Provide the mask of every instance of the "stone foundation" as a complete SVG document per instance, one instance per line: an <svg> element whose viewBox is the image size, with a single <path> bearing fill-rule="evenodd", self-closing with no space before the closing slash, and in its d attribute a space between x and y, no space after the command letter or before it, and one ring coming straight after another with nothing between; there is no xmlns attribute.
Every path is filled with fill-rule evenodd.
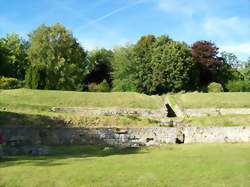
<svg viewBox="0 0 250 187"><path fill-rule="evenodd" d="M177 140L178 133L177 128L173 127L132 128L123 128L119 129L115 128L47 128L28 126L1 126L0 131L4 134L7 144L22 145L28 144L43 145L56 145L79 144L84 144L107 145L123 147L137 147L143 145L158 145L167 143L169 144L178 143ZM203 128L191 127L189 128L183 128L182 132L183 136L183 143L216 143L239 142L250 142L250 127L225 127Z"/></svg>
<svg viewBox="0 0 250 187"><path fill-rule="evenodd" d="M250 142L250 127L215 127L205 128L191 127L189 128L185 128L184 132L185 136L185 143L224 143L231 142L229 143L246 142Z"/></svg>
<svg viewBox="0 0 250 187"><path fill-rule="evenodd" d="M72 113L83 113L95 115L137 115L147 117L166 117L167 115L167 109L145 109L127 108L93 108L75 107L53 107L51 110L55 112Z"/></svg>
<svg viewBox="0 0 250 187"><path fill-rule="evenodd" d="M188 116L213 116L222 115L235 114L239 114L246 115L250 114L250 108L198 108L196 109L185 109L185 114Z"/></svg>

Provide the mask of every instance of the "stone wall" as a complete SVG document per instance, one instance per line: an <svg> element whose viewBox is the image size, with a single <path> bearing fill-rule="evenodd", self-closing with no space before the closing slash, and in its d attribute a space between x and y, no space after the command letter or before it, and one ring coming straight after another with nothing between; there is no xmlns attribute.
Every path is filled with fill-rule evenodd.
<svg viewBox="0 0 250 187"><path fill-rule="evenodd" d="M122 129L115 128L46 128L30 126L0 126L0 132L3 133L8 144L33 144L38 145L43 144L47 145L78 144L98 144L115 146L126 147L137 147L141 145L158 145L166 143L176 143L177 136L178 132L176 127L162 127L140 128L120 128ZM204 128L191 127L183 129L184 143L210 143L239 142L250 142L250 127L222 127Z"/></svg>
<svg viewBox="0 0 250 187"><path fill-rule="evenodd" d="M151 128L125 128L121 129L115 128L48 128L21 126L1 126L0 131L5 135L7 143L22 144L43 144L50 145L57 144L55 145L66 144L105 144L114 146L118 146L135 147L141 145L149 145L167 143L175 143L176 135L176 128L159 127Z"/></svg>
<svg viewBox="0 0 250 187"><path fill-rule="evenodd" d="M189 127L191 128L187 128L184 130L185 138L185 143L223 143L232 142L230 143L237 142L250 142L250 127L215 127L207 128Z"/></svg>
<svg viewBox="0 0 250 187"><path fill-rule="evenodd" d="M174 97L173 95L167 95L165 98L165 103L166 107L168 104L172 109L177 117L182 117L186 116L184 108L182 107L181 106Z"/></svg>
<svg viewBox="0 0 250 187"><path fill-rule="evenodd" d="M148 117L166 117L167 115L167 111L164 107L164 109L147 109L129 108L94 108L76 107L53 107L51 110L55 112L72 113L83 113L97 115L136 115Z"/></svg>
<svg viewBox="0 0 250 187"><path fill-rule="evenodd" d="M195 109L185 109L185 111L186 115L191 116L214 116L219 115L236 114L250 114L250 108L199 108Z"/></svg>

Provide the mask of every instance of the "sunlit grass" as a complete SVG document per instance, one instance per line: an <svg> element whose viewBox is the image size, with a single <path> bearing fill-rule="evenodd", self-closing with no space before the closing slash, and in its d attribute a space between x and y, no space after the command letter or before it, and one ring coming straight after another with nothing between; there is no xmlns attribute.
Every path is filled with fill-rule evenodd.
<svg viewBox="0 0 250 187"><path fill-rule="evenodd" d="M8 157L0 163L0 186L26 186L24 187L43 186L53 187L62 186L131 186L199 186L246 186L250 186L250 144L209 144L207 145L169 145L159 148L145 148L138 150L115 150L111 148L84 146L76 146L50 147L52 156L38 157L25 156L13 157Z"/></svg>

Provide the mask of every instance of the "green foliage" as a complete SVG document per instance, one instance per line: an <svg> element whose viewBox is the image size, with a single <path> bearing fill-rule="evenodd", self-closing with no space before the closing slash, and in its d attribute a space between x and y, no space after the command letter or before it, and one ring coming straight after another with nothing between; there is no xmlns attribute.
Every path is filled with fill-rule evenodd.
<svg viewBox="0 0 250 187"><path fill-rule="evenodd" d="M152 78L154 90L155 93L164 93L174 91L172 92L177 92L182 90L186 90L190 89L189 83L191 79L192 72L195 66L194 60L192 56L191 52L186 44L177 42L172 42L161 46L155 49L153 54L152 63L152 70L153 68Z"/></svg>
<svg viewBox="0 0 250 187"><path fill-rule="evenodd" d="M110 91L110 87L108 82L105 80L103 80L97 87L97 91L102 92L109 92Z"/></svg>
<svg viewBox="0 0 250 187"><path fill-rule="evenodd" d="M133 46L127 46L123 47L118 47L114 49L114 54L112 62L113 70L112 76L113 80L113 91L123 91L127 92L136 91L136 86L132 76L135 72L134 73L133 58Z"/></svg>
<svg viewBox="0 0 250 187"><path fill-rule="evenodd" d="M137 91L143 93L150 94L153 92L152 81L152 72L153 72L151 63L152 57L153 47L156 40L156 37L153 35L149 35L147 36L142 36L139 40L135 45L133 49L133 67L132 65L133 71L132 69L133 74L131 75L132 79L135 84L136 88Z"/></svg>
<svg viewBox="0 0 250 187"><path fill-rule="evenodd" d="M250 56L248 60L244 65L243 68L240 70L242 74L243 74L244 80L250 81Z"/></svg>
<svg viewBox="0 0 250 187"><path fill-rule="evenodd" d="M209 84L207 88L207 91L210 92L224 92L223 86L219 83L213 82Z"/></svg>
<svg viewBox="0 0 250 187"><path fill-rule="evenodd" d="M104 80L107 80L110 84L111 82L111 75L112 67L111 63L113 56L113 52L110 50L108 50L103 48L101 49L96 49L90 52L88 56L88 63L89 61L88 68L88 73L86 76L85 81L84 79L85 84L93 83L100 83Z"/></svg>
<svg viewBox="0 0 250 187"><path fill-rule="evenodd" d="M50 27L43 25L39 27L33 32L30 35L30 47L28 50L28 57L31 63L31 65L27 73L26 79L26 83L30 88L51 89L74 90L81 90L84 76L86 75L85 68L87 66L86 59L86 53L69 31L59 24L56 24Z"/></svg>
<svg viewBox="0 0 250 187"><path fill-rule="evenodd" d="M151 35L141 37L139 41L135 45L121 48L115 48L113 62L114 69L113 76L114 80L113 84L115 88L112 90L127 91L135 91L150 94L160 93L165 93L169 91L179 91L183 89L187 90L192 87L188 85L193 79L193 73L195 69L195 64L190 50L186 44L174 42L167 36L156 37ZM193 81L191 85L195 85L195 81Z"/></svg>
<svg viewBox="0 0 250 187"><path fill-rule="evenodd" d="M19 79L14 78L0 77L0 89L14 89L22 87L22 85L21 81L17 80Z"/></svg>
<svg viewBox="0 0 250 187"><path fill-rule="evenodd" d="M230 92L250 92L250 80L237 80L235 81L229 81L226 86L227 90Z"/></svg>
<svg viewBox="0 0 250 187"><path fill-rule="evenodd" d="M28 66L27 51L27 50L29 46L28 42L19 37L19 35L15 34L10 34L0 40L0 76L12 77L17 78L23 80L25 75L25 72Z"/></svg>
<svg viewBox="0 0 250 187"><path fill-rule="evenodd" d="M244 80L244 76L235 68L234 68L228 64L226 63L224 63L222 67L220 72L217 74L216 81L217 82L221 83L224 87L225 87L228 81Z"/></svg>
<svg viewBox="0 0 250 187"><path fill-rule="evenodd" d="M236 68L237 69L239 67L240 63L237 57L234 53L231 53L223 51L221 54L221 56L225 63L226 63L232 67L232 68Z"/></svg>
<svg viewBox="0 0 250 187"><path fill-rule="evenodd" d="M105 80L103 80L100 84L94 83L90 83L88 86L88 91L93 92L108 92L110 91L110 87L108 82Z"/></svg>
<svg viewBox="0 0 250 187"><path fill-rule="evenodd" d="M44 89L45 87L46 68L44 65L37 64L39 65L31 65L26 72L25 81L26 87L33 89Z"/></svg>

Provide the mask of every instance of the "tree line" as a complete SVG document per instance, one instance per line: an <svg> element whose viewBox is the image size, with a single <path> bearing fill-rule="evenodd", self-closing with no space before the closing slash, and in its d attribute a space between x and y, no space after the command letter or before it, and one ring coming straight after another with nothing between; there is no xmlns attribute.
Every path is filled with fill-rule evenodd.
<svg viewBox="0 0 250 187"><path fill-rule="evenodd" d="M149 35L143 36L134 44L116 47L110 50L104 48L88 51L84 49L70 31L66 29L63 25L57 23L51 26L42 25L29 34L28 40L24 40L18 34L10 34L5 37L0 39L0 76L3 81L7 77L13 80L13 78L23 83L23 86L34 89L63 90L94 91L134 91L149 94L161 94L169 92L190 91L206 91L209 84L214 82L219 83L223 90L234 91L250 91L250 59L244 63L240 63L234 54L225 52L219 53L219 49L212 41L198 41L190 46L183 42L175 41L166 35L159 36Z"/></svg>

